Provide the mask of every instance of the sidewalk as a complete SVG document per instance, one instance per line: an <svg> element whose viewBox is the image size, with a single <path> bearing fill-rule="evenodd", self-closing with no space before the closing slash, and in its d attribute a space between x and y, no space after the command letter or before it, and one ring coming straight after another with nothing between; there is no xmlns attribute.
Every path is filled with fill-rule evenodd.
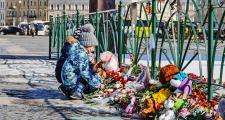
<svg viewBox="0 0 225 120"><path fill-rule="evenodd" d="M81 119L87 119L94 116L99 116L95 119L122 119L119 117L119 112L115 108L105 105L98 105L94 103L90 104L86 104L85 101L75 100L68 100L57 90L58 84L54 76L54 70L56 61L42 60L35 59L31 60L9 59L0 59L0 113L0 119L58 119L69 119L73 117Z"/></svg>
<svg viewBox="0 0 225 120"><path fill-rule="evenodd" d="M81 120L94 119L98 120L105 119L117 120L122 119L119 112L115 108L104 103L99 103L93 99L91 103L87 103L87 101L73 100L68 100L59 92L57 88L59 85L56 81L54 74L54 72L56 61L39 59L0 59L0 115L0 119L38 119L66 119L75 118ZM198 62L194 60L186 70L186 72L191 72L199 75ZM218 77L220 68L220 62L216 62L215 73L215 77ZM203 69L203 75L206 75L207 66L206 61L202 61ZM225 95L224 90L217 92ZM143 64L146 64L146 61L139 61ZM165 65L168 63L164 61L162 64ZM129 63L128 59L126 63Z"/></svg>

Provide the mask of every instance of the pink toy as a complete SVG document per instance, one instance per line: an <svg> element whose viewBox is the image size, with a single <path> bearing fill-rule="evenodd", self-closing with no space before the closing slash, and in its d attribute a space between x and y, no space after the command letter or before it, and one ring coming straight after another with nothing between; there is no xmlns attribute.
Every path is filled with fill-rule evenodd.
<svg viewBox="0 0 225 120"><path fill-rule="evenodd" d="M131 103L126 107L125 112L128 114L132 114L134 111L135 107L136 97L134 95L131 99Z"/></svg>
<svg viewBox="0 0 225 120"><path fill-rule="evenodd" d="M118 60L116 56L112 53L108 51L105 52L101 54L100 55L100 59L104 64L103 63L103 68L107 71L117 71L119 69Z"/></svg>

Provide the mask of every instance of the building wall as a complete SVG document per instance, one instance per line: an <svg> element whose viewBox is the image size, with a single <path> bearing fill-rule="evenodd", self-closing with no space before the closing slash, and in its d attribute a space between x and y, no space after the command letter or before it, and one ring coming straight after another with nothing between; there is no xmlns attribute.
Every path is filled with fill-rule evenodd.
<svg viewBox="0 0 225 120"><path fill-rule="evenodd" d="M16 23L16 25L20 23L21 22L29 22L33 20L41 20L46 21L47 19L47 1L49 0L6 0L6 24L8 25L12 25L13 23L13 19L15 19Z"/></svg>
<svg viewBox="0 0 225 120"><path fill-rule="evenodd" d="M79 10L80 13L83 14L89 13L89 0L49 0L48 9L48 15L55 16L60 15L58 16L62 15L62 14L65 9L66 14L72 14L76 13L76 10Z"/></svg>
<svg viewBox="0 0 225 120"><path fill-rule="evenodd" d="M0 26L4 26L5 24L5 0L0 0Z"/></svg>

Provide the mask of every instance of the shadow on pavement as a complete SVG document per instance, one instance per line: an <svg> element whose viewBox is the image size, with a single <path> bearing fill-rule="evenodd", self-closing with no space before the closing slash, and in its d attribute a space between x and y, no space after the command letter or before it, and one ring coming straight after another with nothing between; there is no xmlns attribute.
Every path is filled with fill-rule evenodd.
<svg viewBox="0 0 225 120"><path fill-rule="evenodd" d="M8 89L3 89L1 92L6 94L7 95L11 97L16 97L22 99L59 99L66 100L66 98L57 90L49 90L40 88L36 88L38 89L24 90Z"/></svg>
<svg viewBox="0 0 225 120"><path fill-rule="evenodd" d="M47 60L50 58L47 56L33 56L19 55L0 55L0 59L38 59Z"/></svg>
<svg viewBox="0 0 225 120"><path fill-rule="evenodd" d="M51 99L59 99L64 100L68 99L66 98L57 90L50 90L39 88L32 90L24 90L8 89L3 89L1 92L11 97L14 97L27 100L38 99L43 99L47 106L53 109L54 109L54 111L58 113L61 117L65 119L69 119L66 114L66 113L63 112L63 110L61 110L56 106L55 106L48 100ZM40 106L34 101L30 101L30 103L29 103L25 101L22 103L25 104L36 106Z"/></svg>

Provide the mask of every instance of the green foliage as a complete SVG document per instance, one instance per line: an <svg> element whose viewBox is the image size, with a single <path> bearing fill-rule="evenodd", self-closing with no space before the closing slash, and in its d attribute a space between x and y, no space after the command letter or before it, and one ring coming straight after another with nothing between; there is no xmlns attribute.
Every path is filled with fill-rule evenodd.
<svg viewBox="0 0 225 120"><path fill-rule="evenodd" d="M133 68L131 72L132 75L137 76L141 73L141 67L138 65L136 64L132 66Z"/></svg>

